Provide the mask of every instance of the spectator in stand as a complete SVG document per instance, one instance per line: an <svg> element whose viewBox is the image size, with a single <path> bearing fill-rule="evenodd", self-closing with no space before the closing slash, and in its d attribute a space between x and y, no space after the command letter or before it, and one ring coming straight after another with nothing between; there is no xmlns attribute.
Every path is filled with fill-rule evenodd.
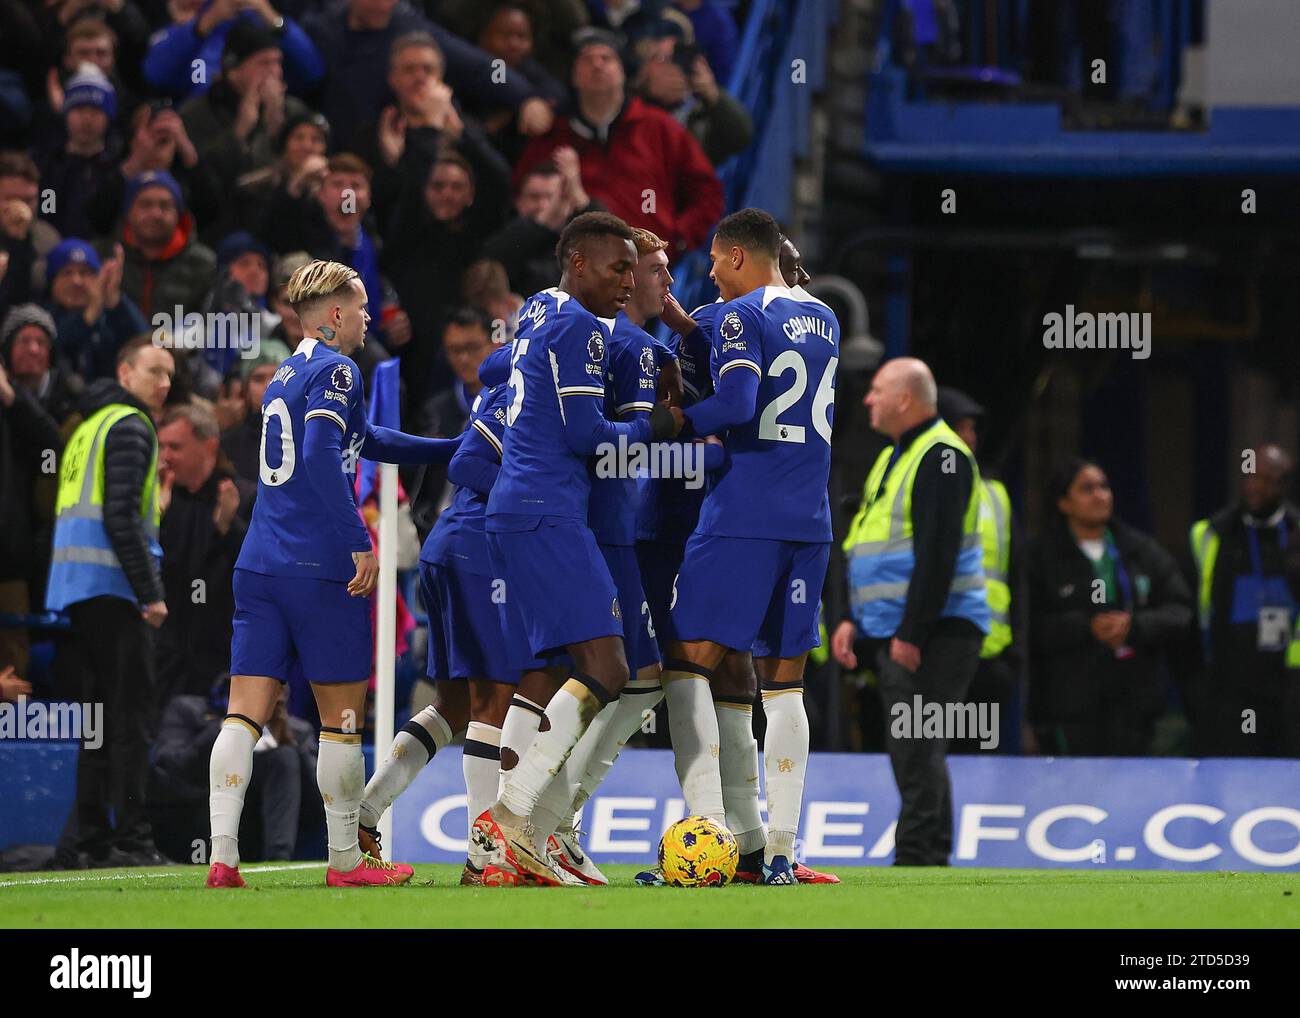
<svg viewBox="0 0 1300 1018"><path fill-rule="evenodd" d="M38 479L52 467L63 448L58 426L28 389L11 377L4 364L0 362L0 612L25 614L32 610L31 585L40 567L48 565L49 521L41 519L36 492ZM11 342L28 342L31 333L51 332L54 324L40 306L28 303L9 310L0 327L0 344L9 349ZM13 665L19 674L27 674L29 645L26 630L4 628L0 630L0 669Z"/></svg>
<svg viewBox="0 0 1300 1018"><path fill-rule="evenodd" d="M572 56L571 43L574 33L591 23L585 0L512 0L507 6L518 6L527 13L531 29L530 51L536 60L554 80L562 81L567 78ZM496 8L491 4L485 9L484 0L441 0L435 5L431 5L430 16L449 27L463 37L478 40L481 48L503 58L503 54L489 48L481 38L485 16L490 19Z"/></svg>
<svg viewBox="0 0 1300 1018"><path fill-rule="evenodd" d="M617 33L632 46L644 38L659 35L668 30L673 30L693 37L693 29L687 16L671 7L668 0L587 0L593 26Z"/></svg>
<svg viewBox="0 0 1300 1018"><path fill-rule="evenodd" d="M0 152L0 256L7 256L7 271L0 271L0 310L11 305L28 301L44 287L46 276L45 257L59 242L60 234L51 224L37 216L40 178L38 167L24 152Z"/></svg>
<svg viewBox="0 0 1300 1018"><path fill-rule="evenodd" d="M288 120L307 113L309 108L297 98L287 95L283 69L283 57L276 34L255 19L240 18L227 30L222 53L221 74L209 90L186 101L179 110L189 135L195 139L200 158L211 166L220 181L234 181L241 175L269 165L274 159L273 145Z"/></svg>
<svg viewBox="0 0 1300 1018"><path fill-rule="evenodd" d="M1198 755L1217 756L1300 757L1300 697L1293 668L1300 663L1300 645L1295 628L1298 604L1288 584L1288 573L1300 535L1300 513L1285 500L1295 468L1290 454L1271 442L1249 451L1254 467L1242 474L1237 501L1191 527L1190 544L1195 571L1203 667L1191 698Z"/></svg>
<svg viewBox="0 0 1300 1018"><path fill-rule="evenodd" d="M124 253L120 244L116 245L113 256L103 261L88 243L75 237L63 241L51 251L47 263L50 280L47 304L57 325L55 340L57 352L78 374L87 379L110 376L114 371L118 350L132 337L146 330L148 326L138 307L122 290Z"/></svg>
<svg viewBox="0 0 1300 1018"><path fill-rule="evenodd" d="M740 50L737 27L731 13L714 0L673 0L673 5L688 17L693 28L695 41L706 57L713 75L726 86L730 83L736 53Z"/></svg>
<svg viewBox="0 0 1300 1018"><path fill-rule="evenodd" d="M213 281L215 269L215 255L209 248L197 242L193 218L186 209L178 183L167 171L149 171L128 179L124 200L125 218L121 241L126 255L121 288L134 302L148 323L153 324L155 313L162 311L173 316L178 305L184 313L198 310Z"/></svg>
<svg viewBox="0 0 1300 1018"><path fill-rule="evenodd" d="M302 804L316 800L315 776L318 747L315 727L287 713L287 685L254 749L253 766L240 832L241 855L248 859L287 860L293 856L302 823ZM197 831L206 832L210 752L229 709L229 676L222 676L205 695L180 695L167 702L154 751L154 769L151 789L159 798L192 803L203 818L170 837L167 841L187 849ZM261 840L245 836L260 819Z"/></svg>
<svg viewBox="0 0 1300 1018"><path fill-rule="evenodd" d="M267 306L270 255L265 246L246 231L238 231L226 237L217 250L217 284L204 302L203 311L208 315L209 341L203 348L202 355L206 369L204 383L195 387L204 398L215 398L219 389L233 374L238 375L241 360L256 355L263 337L269 338L279 325L279 317Z"/></svg>
<svg viewBox="0 0 1300 1018"><path fill-rule="evenodd" d="M495 347L491 339L492 322L477 308L463 306L454 310L447 319L441 338L442 351L456 379L451 386L430 397L418 408L412 432L430 437L447 438L458 436L464 429L474 402L482 387L478 377L478 368ZM411 509L411 516L422 543L451 495L446 478L446 467L420 466L409 470L409 479L404 479L405 489L416 493Z"/></svg>
<svg viewBox="0 0 1300 1018"><path fill-rule="evenodd" d="M52 317L37 305L25 305L29 308L38 308L40 313L31 312L35 320L12 331L4 330L0 349L12 383L32 396L61 429L74 414L85 386L82 376L70 368L55 352L56 327ZM16 314L20 308L11 309L10 315ZM16 321L25 321L21 316Z"/></svg>
<svg viewBox="0 0 1300 1018"><path fill-rule="evenodd" d="M521 179L515 197L515 217L485 241L481 254L503 264L512 286L520 293L530 295L555 284L557 277L555 248L564 225L574 216L590 211L605 211L601 204L592 200L583 187L581 166L577 152L569 145L554 150L551 159L534 164Z"/></svg>
<svg viewBox="0 0 1300 1018"><path fill-rule="evenodd" d="M279 13L268 0L208 0L198 14L179 21L153 37L143 64L144 77L155 90L183 100L207 91L225 65L226 40L233 28L242 21L269 32L282 52L284 77L288 90L297 95L305 95L325 77L326 67L310 38L294 20ZM195 73L195 61L205 70L201 76Z"/></svg>
<svg viewBox="0 0 1300 1018"><path fill-rule="evenodd" d="M1030 719L1041 751L1051 755L1106 756L1142 756L1148 754L1155 724L1167 702L1161 667L1165 653L1184 637L1192 617L1191 595L1173 558L1151 537L1113 518L1113 495L1102 467L1087 459L1072 459L1055 472L1049 494L1059 514L1033 543L1029 557L1029 592L1031 651Z"/></svg>
<svg viewBox="0 0 1300 1018"><path fill-rule="evenodd" d="M119 143L115 133L110 131L117 112L116 95L112 85L97 67L87 64L68 83L63 106L65 134L57 148L44 148L45 154L40 160L40 176L45 188L52 190L56 200L41 213L64 236L95 236L95 231L89 214L99 194L108 187L117 170Z"/></svg>
<svg viewBox="0 0 1300 1018"><path fill-rule="evenodd" d="M466 270L463 277L461 291L466 304L483 312L491 322L491 338L496 345L513 342L518 323L518 315L524 303L523 296L512 290L505 270L500 262L485 258L472 263Z"/></svg>
<svg viewBox="0 0 1300 1018"><path fill-rule="evenodd" d="M248 230L270 245L277 229L276 211L315 193L319 187L328 168L329 124L319 113L307 112L288 119L275 142L276 160L269 165L245 174L236 181L233 200L228 202L214 235L223 236L236 230Z"/></svg>
<svg viewBox="0 0 1300 1018"><path fill-rule="evenodd" d="M203 695L228 667L234 608L233 571L248 525L239 513L241 498L233 467L220 452L218 423L213 410L197 402L169 409L159 430L162 578L166 601L171 609L158 633L157 652L160 703L180 694ZM200 582L203 598L194 596Z"/></svg>
<svg viewBox="0 0 1300 1018"><path fill-rule="evenodd" d="M460 110L452 90L443 79L443 57L432 34L414 31L395 40L390 58L388 81L396 102L382 110L370 152L360 154L379 170L374 189L378 221L386 236L391 224L395 204L400 201L403 176L413 171L408 164L417 163L416 173L428 166L429 155L438 147L449 148L465 157L481 177L489 177L504 190L511 168L498 151L492 146L480 122Z"/></svg>
<svg viewBox="0 0 1300 1018"><path fill-rule="evenodd" d="M625 76L616 38L609 32L589 28L578 37L572 80L577 96L577 110L571 117L558 121L549 133L531 141L515 171L515 189L532 167L564 146L572 146L579 155L583 188L594 198L631 225L647 229L668 241L672 258L702 244L723 213L723 188L707 157L689 132L667 113L625 93Z"/></svg>
<svg viewBox="0 0 1300 1018"><path fill-rule="evenodd" d="M123 84L138 94L142 89L141 66L151 28L137 5L129 0L50 0L42 5L41 22L42 38L48 41L45 51L49 56L61 56L62 70L66 74L74 73L80 65L80 56L88 56L116 85ZM78 31L87 23L97 27L104 25L112 32L107 55L100 37L82 36ZM74 37L79 43L77 54L71 53Z"/></svg>
<svg viewBox="0 0 1300 1018"><path fill-rule="evenodd" d="M418 407L434 389L451 381L437 347L440 325L447 309L458 304L462 268L476 257L485 239L498 227L508 188L508 168L477 145L464 147L465 155L443 148L441 134L454 131L455 110L449 107L450 95L430 84L423 94L424 117L419 128L408 127L401 168L402 184L385 251L385 266L411 318L414 344L402 352L402 373L408 407ZM439 130L440 110L445 118Z"/></svg>
<svg viewBox="0 0 1300 1018"><path fill-rule="evenodd" d="M502 73L521 77L530 89L546 100L553 110L567 111L570 102L569 91L561 79L553 76L532 55L534 31L532 17L525 5L517 0L500 0L485 7L473 35L482 49L505 64ZM515 162L529 140L515 129L513 111L503 107L493 111L483 111L484 122L490 136L509 161Z"/></svg>
<svg viewBox="0 0 1300 1018"><path fill-rule="evenodd" d="M434 37L444 59L446 83L475 111L493 110L503 104L516 112L520 132L530 136L542 134L551 126L552 112L546 100L534 94L522 79L495 81L491 56L440 26L431 24L405 0L336 0L326 9L309 17L306 26L330 72L325 86L321 109L337 132L336 145L342 151L365 152L374 132L375 112L383 108L389 86L386 77L389 57L394 41L410 32L428 32Z"/></svg>
<svg viewBox="0 0 1300 1018"><path fill-rule="evenodd" d="M640 67L636 80L636 93L650 103L671 113L678 122L684 124L715 166L747 147L753 136L753 121L744 106L719 86L704 54L696 47L683 43L678 36L642 39L637 45Z"/></svg>
<svg viewBox="0 0 1300 1018"><path fill-rule="evenodd" d="M218 421L224 425L220 438L221 450L231 466L245 506L249 506L251 498L255 495L259 477L262 422L262 404L266 389L280 364L291 355L291 350L277 339L264 341L259 355L241 362L242 372L240 381L226 383L217 404Z"/></svg>
<svg viewBox="0 0 1300 1018"><path fill-rule="evenodd" d="M132 108L138 104L140 91L139 60L128 54L125 64L120 65L117 58L118 34L92 7L87 12L72 22L63 38L60 59L57 66L46 67L44 81L46 105L38 119L35 130L38 135L48 136L51 128L61 129L61 112L64 108L65 92L72 78L88 63L98 68L114 89L119 110ZM123 80L123 74L130 76L130 83Z"/></svg>
<svg viewBox="0 0 1300 1018"><path fill-rule="evenodd" d="M201 225L209 225L216 219L223 203L222 184L209 164L202 162L181 118L171 106L170 100L156 100L135 107L129 119L130 137L128 154L97 193L88 210L89 219L96 235L111 235L118 226L127 179L148 171L167 171L176 179L197 222Z"/></svg>

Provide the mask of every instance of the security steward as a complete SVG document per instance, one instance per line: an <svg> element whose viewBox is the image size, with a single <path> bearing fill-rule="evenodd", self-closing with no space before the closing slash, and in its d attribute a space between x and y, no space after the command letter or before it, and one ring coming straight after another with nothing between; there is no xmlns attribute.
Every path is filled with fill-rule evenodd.
<svg viewBox="0 0 1300 1018"><path fill-rule="evenodd" d="M964 701L978 663L981 645L990 628L979 527L979 471L969 448L937 414L937 389L929 368L921 360L900 357L881 366L865 399L873 427L894 442L881 452L867 479L863 501L843 546L847 554L852 618L840 622L832 639L832 653L845 668L857 668L856 638L862 634L874 656L885 715L885 738L901 800L896 832L894 865L947 865L952 845L951 787L946 762L946 733L923 733L919 718L912 724L918 694L923 705Z"/></svg>
<svg viewBox="0 0 1300 1018"><path fill-rule="evenodd" d="M91 866L155 865L164 861L155 848L144 806L151 744L157 717L153 633L167 617L160 571L158 476L158 442L153 419L161 413L175 369L172 354L142 335L124 344L118 355L115 379L102 379L89 386L81 403L84 419L68 441L60 463L52 562L45 606L68 614L83 670L81 701L103 705L102 745L92 749L84 739L78 760L76 811L76 848Z"/></svg>

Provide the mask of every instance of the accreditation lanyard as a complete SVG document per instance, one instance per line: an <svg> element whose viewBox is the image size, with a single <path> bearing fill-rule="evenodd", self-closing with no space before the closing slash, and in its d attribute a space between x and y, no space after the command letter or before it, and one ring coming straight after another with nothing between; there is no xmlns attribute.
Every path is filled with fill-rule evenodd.
<svg viewBox="0 0 1300 1018"><path fill-rule="evenodd" d="M1109 529L1105 533L1105 543L1106 551L1114 565L1117 583L1120 587L1121 599L1121 607L1130 611L1135 605L1131 580Z"/></svg>
<svg viewBox="0 0 1300 1018"><path fill-rule="evenodd" d="M1267 605L1265 585L1265 577L1259 543L1257 529L1247 524L1246 529L1252 568L1256 581L1256 595L1258 607L1262 609ZM1285 554L1287 547L1287 532L1285 516L1282 516L1278 523L1278 541L1281 552Z"/></svg>

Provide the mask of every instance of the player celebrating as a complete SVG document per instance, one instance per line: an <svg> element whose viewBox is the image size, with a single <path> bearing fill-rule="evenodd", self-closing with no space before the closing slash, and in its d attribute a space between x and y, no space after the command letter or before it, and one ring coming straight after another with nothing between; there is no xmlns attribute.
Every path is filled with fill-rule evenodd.
<svg viewBox="0 0 1300 1018"><path fill-rule="evenodd" d="M608 330L597 318L611 318L626 306L633 290L632 270L638 260L631 230L623 221L604 212L577 216L564 228L556 253L564 267L559 289L532 297L521 314L521 330L514 343L502 467L489 499L486 530L494 564L502 567L507 596L522 616L532 652L544 658L564 648L574 663L570 675L545 708L545 723L509 777L499 801L476 820L474 838L495 857L484 878L501 884L560 883L535 841L531 816L543 791L596 715L618 694L629 680L618 591L587 523L590 486L587 459L605 445L642 443L674 436L681 426L681 411L656 404L650 416L624 423L609 422L604 415Z"/></svg>
<svg viewBox="0 0 1300 1018"><path fill-rule="evenodd" d="M287 286L288 299L303 323L305 338L277 371L265 393L257 502L232 580L235 598L229 708L210 757L211 864L208 887L244 887L238 868L238 831L256 744L292 666L297 662L312 686L322 721L317 776L326 814L329 856L326 883L342 887L404 883L412 876L412 867L382 862L362 853L357 840L358 811L365 781L360 728L374 647L368 597L375 587L378 568L367 531L356 507L353 482L359 456L387 462L447 463L460 441L423 439L367 424L359 370L349 356L362 346L369 320L366 291L356 271L337 262L315 261L295 272Z"/></svg>
<svg viewBox="0 0 1300 1018"><path fill-rule="evenodd" d="M628 739L642 726L646 715L663 697L655 630L635 553L637 489L635 480L623 469L610 470L610 460L593 464L588 522L616 586L623 613L623 639L632 678L615 702L599 715L576 746L567 763L541 797L533 816L538 842L545 840L556 864L584 882L603 885L608 882L579 846L573 831L574 816L603 779ZM679 374L671 371L662 387L658 377L662 357L675 362L675 357L643 329L646 322L662 313L671 282L665 242L649 231L632 229L638 260L633 272L634 289L625 309L613 320L607 358L605 416L611 420L634 420L652 413L656 390L680 393Z"/></svg>
<svg viewBox="0 0 1300 1018"><path fill-rule="evenodd" d="M398 734L389 755L368 783L360 808L360 841L363 849L379 859L378 822L384 813L431 759L459 733L466 732L463 759L469 825L499 797L501 727L519 680L519 671L507 658L507 647L484 530L487 499L498 472L505 425L507 386L482 391L475 403L460 446L448 465L447 477L456 487L450 505L440 514L420 553L420 592L429 616L428 676L435 681L435 701L415 715ZM477 857L472 844L460 883L479 885L485 860Z"/></svg>
<svg viewBox="0 0 1300 1018"><path fill-rule="evenodd" d="M829 553L831 530L827 490L839 325L829 308L800 288L789 288L778 267L782 235L773 218L759 209L743 209L720 222L711 247L712 273L725 304L715 312L711 359L715 393L685 411L693 434L724 434L729 460L704 498L698 526L686 546L671 617L676 636L666 656L663 673L675 753L689 812L724 821L724 802L718 758L721 740L709 684L730 649L753 649L767 720L765 771L770 826L764 851L763 880L769 884L795 884L792 862L808 754L808 726L801 693L806 653L818 644L818 611Z"/></svg>

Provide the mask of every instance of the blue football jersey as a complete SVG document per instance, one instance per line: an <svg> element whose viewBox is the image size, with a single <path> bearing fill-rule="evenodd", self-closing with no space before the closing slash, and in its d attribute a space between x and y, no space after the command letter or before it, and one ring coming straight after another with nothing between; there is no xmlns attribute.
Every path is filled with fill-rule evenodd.
<svg viewBox="0 0 1300 1018"><path fill-rule="evenodd" d="M494 576L488 554L484 526L488 497L469 487L456 486L451 503L438 517L421 550L420 561L438 564L451 564L477 575ZM508 385L502 384L479 394L466 427L477 433L465 441L482 439L500 458L505 427Z"/></svg>
<svg viewBox="0 0 1300 1018"><path fill-rule="evenodd" d="M616 440L619 434L649 436L649 423L609 424L603 416L609 328L569 294L554 287L532 296L522 309L513 345L501 470L488 501L488 529L513 529L546 516L587 521L590 484L587 459L596 452L596 442ZM587 430L581 436L582 441L592 443L579 452L567 441L580 421Z"/></svg>
<svg viewBox="0 0 1300 1018"><path fill-rule="evenodd" d="M718 307L712 337L711 372L715 389L724 375L731 370L753 371L760 377L755 414L750 421L730 427L722 438L729 454L726 466L714 475L702 506L697 531L702 534L809 542L832 540L828 493L832 426L840 335L839 323L829 307L800 287L765 286Z"/></svg>
<svg viewBox="0 0 1300 1018"><path fill-rule="evenodd" d="M305 338L291 356L281 364L264 394L257 499L236 567L270 575L310 577L347 582L355 576L354 551L371 551L371 544L355 502L355 477L366 432L365 402L360 371L352 360L314 338ZM338 504L326 502L309 477L303 461L307 421L322 417L342 430L342 452L338 469L347 482L329 495L338 497Z"/></svg>
<svg viewBox="0 0 1300 1018"><path fill-rule="evenodd" d="M648 416L654 407L657 382L657 357L653 338L620 312L613 321L607 359L605 415L610 420L629 420L639 416ZM600 545L632 546L636 541L637 480L629 476L602 476L601 460L597 459L591 463L592 475L588 522Z"/></svg>
<svg viewBox="0 0 1300 1018"><path fill-rule="evenodd" d="M684 544L696 527L707 486L688 488L684 478L642 478L639 482L637 539ZM700 329L687 337L674 336L672 348L678 361L682 380L684 406L689 407L713 394L713 383L710 361L715 320L724 305L721 299L693 310L690 315Z"/></svg>

